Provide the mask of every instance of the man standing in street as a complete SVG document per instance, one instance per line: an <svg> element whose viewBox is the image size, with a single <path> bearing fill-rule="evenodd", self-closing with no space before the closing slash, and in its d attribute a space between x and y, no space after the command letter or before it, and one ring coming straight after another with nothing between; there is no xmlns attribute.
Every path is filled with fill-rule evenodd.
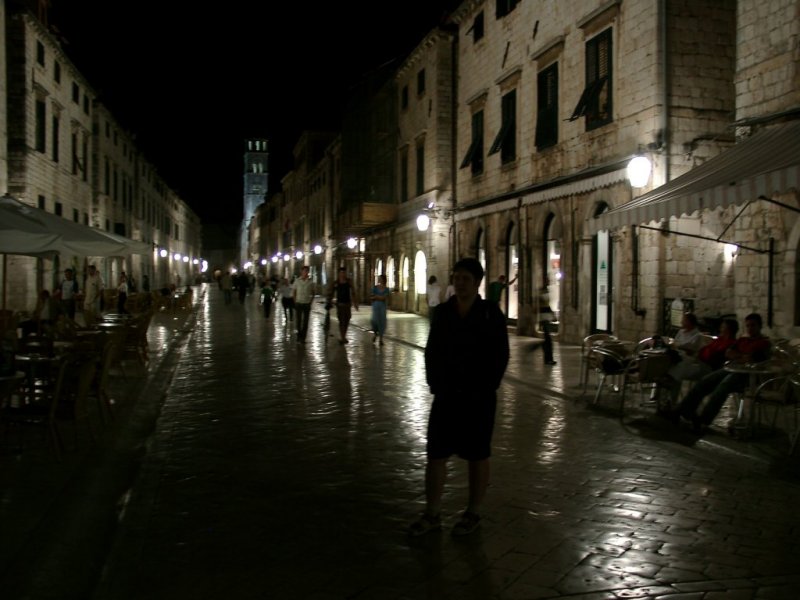
<svg viewBox="0 0 800 600"><path fill-rule="evenodd" d="M61 301L64 313L69 317L69 319L74 321L76 310L76 301L75 297L79 290L77 282L74 277L74 272L70 267L64 270L64 281L63 279L60 286L61 296Z"/></svg>
<svg viewBox="0 0 800 600"><path fill-rule="evenodd" d="M308 327L311 305L314 295L314 284L309 278L309 266L302 266L300 277L293 282L292 287L293 298L297 320L297 343L305 343Z"/></svg>
<svg viewBox="0 0 800 600"><path fill-rule="evenodd" d="M96 269L95 265L89 265L84 288L85 293L84 302L84 319L87 326L93 324L97 319L100 313L100 303L104 288L104 281Z"/></svg>
<svg viewBox="0 0 800 600"><path fill-rule="evenodd" d="M452 528L452 535L467 535L479 527L481 506L489 481L489 461L497 400L496 395L509 361L509 343L505 319L497 304L480 299L478 291L484 270L477 259L465 258L456 263L453 270L455 295L437 308L425 350L426 378L434 397L430 413L427 433L425 485L426 505L423 515L409 526L409 535L418 536L441 528L441 500L444 489L448 459L454 454L468 461L469 497L466 510Z"/></svg>

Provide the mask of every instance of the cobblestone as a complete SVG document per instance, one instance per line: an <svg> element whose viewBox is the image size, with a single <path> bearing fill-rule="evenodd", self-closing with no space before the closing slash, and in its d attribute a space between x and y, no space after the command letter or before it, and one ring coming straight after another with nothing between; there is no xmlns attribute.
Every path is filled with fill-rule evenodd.
<svg viewBox="0 0 800 600"><path fill-rule="evenodd" d="M355 313L347 346L324 334L321 307L315 307L306 345L299 344L280 312L265 320L254 297L226 307L217 288L203 288L193 313L160 313L153 322L150 339L154 357L148 371L118 382L119 414L96 446L72 450L59 465L32 439L2 447L2 526L0 586L4 598L84 598L124 600L138 598L307 598L312 599L519 598L797 598L800 585L796 512L800 494L798 458L786 456L786 440L777 434L749 441L728 438L719 427L700 439L654 418L651 408L634 397L623 421L617 417L615 399L593 406L580 394L580 348L556 344L556 367L546 367L531 338L512 337L512 359L500 395L491 484L480 530L464 539L450 538L447 528L462 510L467 488L464 463L454 460L444 502L445 532L409 540L404 528L423 506L424 436L430 396L425 385L423 354L428 320L413 315L390 314L385 346L372 346L367 308Z"/></svg>

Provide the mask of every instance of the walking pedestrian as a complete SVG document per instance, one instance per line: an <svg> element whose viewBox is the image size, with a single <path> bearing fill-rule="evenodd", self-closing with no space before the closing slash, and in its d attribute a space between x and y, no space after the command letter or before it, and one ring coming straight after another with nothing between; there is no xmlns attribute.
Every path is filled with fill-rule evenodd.
<svg viewBox="0 0 800 600"><path fill-rule="evenodd" d="M301 276L292 283L293 294L292 299L297 317L297 343L304 343L307 334L311 305L314 295L314 284L309 278L309 267L304 265L301 269Z"/></svg>
<svg viewBox="0 0 800 600"><path fill-rule="evenodd" d="M422 516L410 525L409 534L416 536L441 528L440 508L446 477L448 459L454 454L468 461L469 493L467 508L453 527L452 535L467 535L479 527L481 506L489 482L491 445L496 409L496 392L502 380L509 358L509 343L505 318L498 306L479 297L478 291L484 272L479 260L465 257L454 265L455 296L437 308L425 351L426 379L434 397L430 412L427 433L425 485L426 505Z"/></svg>
<svg viewBox="0 0 800 600"><path fill-rule="evenodd" d="M63 312L74 322L76 310L76 297L79 291L77 280L74 277L74 270L68 267L64 272L64 278L60 285L61 301Z"/></svg>
<svg viewBox="0 0 800 600"><path fill-rule="evenodd" d="M243 271L238 274L236 278L235 284L238 293L238 297L240 304L244 304L246 296L249 286L249 278L247 274Z"/></svg>
<svg viewBox="0 0 800 600"><path fill-rule="evenodd" d="M264 279L261 289L261 300L265 318L269 318L271 306L274 294L274 291L270 284L268 280Z"/></svg>
<svg viewBox="0 0 800 600"><path fill-rule="evenodd" d="M283 278L278 288L278 294L280 297L284 315L285 323L291 322L293 319L294 304L293 297L293 290L287 278Z"/></svg>
<svg viewBox="0 0 800 600"><path fill-rule="evenodd" d="M101 309L101 298L105 285L103 279L97 271L95 265L89 265L84 287L85 296L84 297L84 319L87 326L93 325L100 313Z"/></svg>
<svg viewBox="0 0 800 600"><path fill-rule="evenodd" d="M358 302L355 290L351 282L347 276L346 268L341 267L338 272L337 281L332 285L329 300L335 301L340 334L339 344L345 344L349 342L346 336L352 314L351 307L358 311Z"/></svg>
<svg viewBox="0 0 800 600"><path fill-rule="evenodd" d="M232 300L233 279L231 275L230 271L226 271L220 278L220 285L224 295L224 301L226 305L231 304Z"/></svg>
<svg viewBox="0 0 800 600"><path fill-rule="evenodd" d="M549 290L547 284L541 288L539 300L539 323L544 335L543 349L544 357L544 364L549 366L556 365L553 354L553 344L551 334L551 329L554 318L554 314L549 301Z"/></svg>
<svg viewBox="0 0 800 600"><path fill-rule="evenodd" d="M118 295L117 300L117 314L126 314L127 312L125 306L127 301L128 291L128 281L125 273L123 272L120 276L120 280L119 284L117 288Z"/></svg>
<svg viewBox="0 0 800 600"><path fill-rule="evenodd" d="M371 299L372 303L372 309L371 324L373 332L373 345L377 340L382 347L387 323L387 302L391 291L386 287L386 275L379 275L378 282L372 289Z"/></svg>
<svg viewBox="0 0 800 600"><path fill-rule="evenodd" d="M438 284L437 279L433 274L429 278L426 293L428 308L428 314L430 323L432 324L436 307L441 303L441 286Z"/></svg>

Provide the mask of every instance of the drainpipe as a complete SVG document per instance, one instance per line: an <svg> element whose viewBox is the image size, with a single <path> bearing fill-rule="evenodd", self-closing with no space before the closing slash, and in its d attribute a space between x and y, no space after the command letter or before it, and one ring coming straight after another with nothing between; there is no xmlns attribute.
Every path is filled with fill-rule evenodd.
<svg viewBox="0 0 800 600"><path fill-rule="evenodd" d="M457 198L456 189L458 163L457 158L457 143L458 83L457 73L458 59L459 29L456 27L451 46L451 161L451 217L449 253L448 274L457 260L457 241L458 235L456 217Z"/></svg>
<svg viewBox="0 0 800 600"><path fill-rule="evenodd" d="M669 110L669 87L667 33L667 15L666 6L667 0L658 0L658 33L659 73L659 82L661 101L659 132L663 158L662 172L663 176L663 183L667 183L670 179L670 159Z"/></svg>

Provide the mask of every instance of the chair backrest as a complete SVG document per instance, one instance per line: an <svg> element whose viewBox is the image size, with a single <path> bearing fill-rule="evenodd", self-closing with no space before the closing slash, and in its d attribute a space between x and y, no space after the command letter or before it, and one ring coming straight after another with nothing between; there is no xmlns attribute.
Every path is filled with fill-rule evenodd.
<svg viewBox="0 0 800 600"><path fill-rule="evenodd" d="M79 418L88 415L88 406L87 401L93 382L96 370L96 359L91 355L77 355L69 357L63 361L60 368L54 401L51 406L51 417L68 418Z"/></svg>
<svg viewBox="0 0 800 600"><path fill-rule="evenodd" d="M591 348L599 343L603 342L618 339L614 336L609 334L600 333L587 335L583 340L582 347L584 354L588 354Z"/></svg>

